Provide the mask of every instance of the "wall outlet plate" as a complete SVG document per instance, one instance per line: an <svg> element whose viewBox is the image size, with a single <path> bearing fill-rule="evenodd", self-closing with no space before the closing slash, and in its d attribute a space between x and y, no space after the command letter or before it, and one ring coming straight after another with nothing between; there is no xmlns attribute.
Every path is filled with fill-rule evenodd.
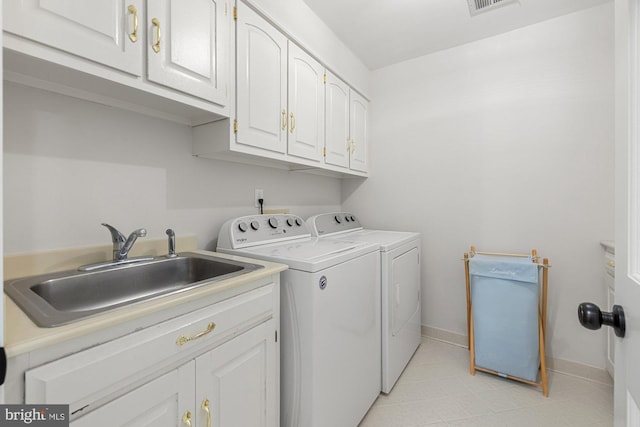
<svg viewBox="0 0 640 427"><path fill-rule="evenodd" d="M259 202L257 201L262 198L264 203L264 193L263 189L255 189L254 194L254 207L259 208L260 206Z"/></svg>

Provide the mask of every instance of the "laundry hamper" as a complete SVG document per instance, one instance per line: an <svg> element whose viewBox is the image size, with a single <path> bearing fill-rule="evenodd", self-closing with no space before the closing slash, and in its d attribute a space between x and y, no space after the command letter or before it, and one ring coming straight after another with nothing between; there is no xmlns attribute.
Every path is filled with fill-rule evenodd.
<svg viewBox="0 0 640 427"><path fill-rule="evenodd" d="M542 387L543 395L548 396L544 349L545 339L548 274L549 262L546 258L540 264L536 251L532 250L531 255L511 254L491 252L479 252L471 245L471 252L464 254L467 298L467 313L470 359L470 371L472 375L478 370L533 385Z"/></svg>

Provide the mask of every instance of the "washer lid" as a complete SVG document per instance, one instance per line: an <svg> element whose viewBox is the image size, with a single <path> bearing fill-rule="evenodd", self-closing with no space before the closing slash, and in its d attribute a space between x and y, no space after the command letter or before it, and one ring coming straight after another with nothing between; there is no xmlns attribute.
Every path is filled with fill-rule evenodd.
<svg viewBox="0 0 640 427"><path fill-rule="evenodd" d="M380 230L371 230L365 229L346 233L342 233L335 235L325 236L324 238L347 240L360 242L375 243L379 244L381 252L387 252L407 243L415 240L419 240L421 236L419 233L411 232L388 231Z"/></svg>
<svg viewBox="0 0 640 427"><path fill-rule="evenodd" d="M378 245L373 243L352 241L345 239L323 239L311 238L307 240L300 240L283 243L270 244L241 249L232 252L245 256L287 264L291 269L309 272L316 272L353 259L368 253L380 250Z"/></svg>

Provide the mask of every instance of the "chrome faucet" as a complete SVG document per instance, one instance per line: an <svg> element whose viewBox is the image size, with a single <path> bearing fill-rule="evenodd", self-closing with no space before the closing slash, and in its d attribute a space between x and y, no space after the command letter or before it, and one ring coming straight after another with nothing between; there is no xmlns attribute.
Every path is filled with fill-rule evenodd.
<svg viewBox="0 0 640 427"><path fill-rule="evenodd" d="M100 224L105 226L111 233L113 244L113 261L117 261L126 260L129 252L132 248L138 237L145 237L147 233L146 229L142 228L136 229L125 239L124 235L111 225L104 223Z"/></svg>

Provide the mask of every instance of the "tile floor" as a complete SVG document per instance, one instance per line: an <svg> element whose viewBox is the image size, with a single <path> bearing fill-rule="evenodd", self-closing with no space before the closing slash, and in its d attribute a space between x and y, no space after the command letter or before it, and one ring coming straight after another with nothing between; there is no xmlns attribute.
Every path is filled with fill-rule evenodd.
<svg viewBox="0 0 640 427"><path fill-rule="evenodd" d="M541 388L531 386L480 372L473 376L469 374L468 349L423 337L423 342L389 395L380 395L361 423L359 427L477 426L484 427L553 427L558 426L613 427L613 390L610 386L550 371L548 375L549 398L542 397Z"/></svg>

